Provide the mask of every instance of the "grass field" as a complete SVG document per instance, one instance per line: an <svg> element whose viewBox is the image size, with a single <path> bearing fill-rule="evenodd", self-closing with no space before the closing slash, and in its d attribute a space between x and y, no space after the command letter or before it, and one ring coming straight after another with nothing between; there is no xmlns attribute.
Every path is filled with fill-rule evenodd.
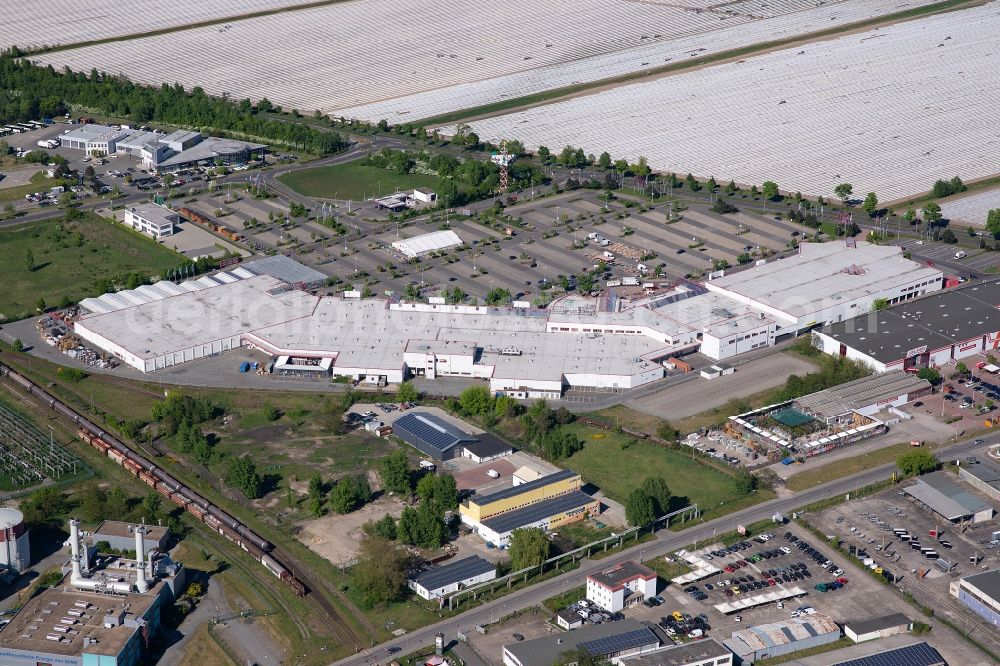
<svg viewBox="0 0 1000 666"><path fill-rule="evenodd" d="M730 476L677 452L640 440L623 449L622 445L630 440L628 436L596 429L577 423L564 426L585 441L584 449L559 463L581 474L585 481L596 485L611 498L624 504L630 492L639 486L645 477L662 476L681 505L694 501L705 511L741 499L735 490Z"/></svg>
<svg viewBox="0 0 1000 666"><path fill-rule="evenodd" d="M436 176L421 174L401 174L390 170L364 165L357 161L347 163L297 171L278 177L281 182L306 196L344 200L361 200L381 195L387 195L399 190L411 190L418 187L425 187L436 189L441 180Z"/></svg>
<svg viewBox="0 0 1000 666"><path fill-rule="evenodd" d="M75 302L85 297L97 295L94 282L136 272L153 277L184 262L184 257L124 227L94 215L89 215L79 221L44 220L0 232L0 279L4 287L0 294L0 313L12 319L33 315L39 296L51 307L65 297ZM26 258L29 250L33 256L33 265L29 271Z"/></svg>
<svg viewBox="0 0 1000 666"><path fill-rule="evenodd" d="M50 180L41 170L32 176L28 184L0 189L0 202L14 201L22 199L27 195L43 190L48 190L50 185L55 182Z"/></svg>
<svg viewBox="0 0 1000 666"><path fill-rule="evenodd" d="M904 442L891 445L860 455L839 459L813 469L797 473L787 479L786 484L789 489L795 491L803 490L829 482L843 477L852 474L893 462L901 455L911 450L910 444Z"/></svg>

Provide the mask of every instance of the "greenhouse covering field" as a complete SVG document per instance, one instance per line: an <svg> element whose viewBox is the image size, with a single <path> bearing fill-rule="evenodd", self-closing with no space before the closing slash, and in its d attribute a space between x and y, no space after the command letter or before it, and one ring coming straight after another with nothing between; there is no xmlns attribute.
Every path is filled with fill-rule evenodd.
<svg viewBox="0 0 1000 666"><path fill-rule="evenodd" d="M953 224L985 225L989 211L995 209L1000 209L1000 188L995 188L953 199L949 198L941 202L942 215Z"/></svg>
<svg viewBox="0 0 1000 666"><path fill-rule="evenodd" d="M40 56L42 62L79 71L98 69L153 84L180 82L187 87L200 86L210 93L255 98L265 97L282 106L308 112L316 109L346 117L397 122L423 118L580 83L590 82L706 56L713 53L822 30L928 4L934 0L829 0L821 4L813 0L736 0L705 11L706 0L663 3L634 0L586 0L543 2L532 0L464 0L359 0L234 22L226 31L212 26L145 38L98 45Z"/></svg>
<svg viewBox="0 0 1000 666"><path fill-rule="evenodd" d="M16 45L23 48L69 44L129 35L290 6L302 5L316 0L170 0L163 2L150 2L146 0L5 0L0 28L0 49ZM225 29L221 25L214 30Z"/></svg>
<svg viewBox="0 0 1000 666"><path fill-rule="evenodd" d="M472 123L473 128L483 139L518 138L530 146L545 145L557 151L568 143L595 154L607 149L615 159L647 157L651 167L752 184L774 179L785 190L829 196L837 182L851 182L856 193L875 191L883 202L929 190L935 179L957 175L968 180L1000 172L1000 49L997 42L1000 1L983 6L911 21L804 46L776 51L740 61L617 88Z"/></svg>

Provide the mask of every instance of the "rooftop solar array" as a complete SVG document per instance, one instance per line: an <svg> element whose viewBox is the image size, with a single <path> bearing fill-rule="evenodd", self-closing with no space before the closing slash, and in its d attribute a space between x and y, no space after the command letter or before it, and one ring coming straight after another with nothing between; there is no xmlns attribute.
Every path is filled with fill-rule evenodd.
<svg viewBox="0 0 1000 666"><path fill-rule="evenodd" d="M495 570L496 566L478 556L471 556L443 566L432 568L417 576L414 581L428 590L435 590L450 584L466 580Z"/></svg>
<svg viewBox="0 0 1000 666"><path fill-rule="evenodd" d="M542 477L530 482L501 490L491 494L480 496L474 498L475 503L481 506L501 500L513 497L525 493L561 480L568 479L577 475L571 470L561 470L558 472Z"/></svg>
<svg viewBox="0 0 1000 666"><path fill-rule="evenodd" d="M537 522L551 516L557 515L586 505L595 501L594 498L579 490L567 493L515 510L502 513L482 521L483 525L500 535Z"/></svg>
<svg viewBox="0 0 1000 666"><path fill-rule="evenodd" d="M463 432L454 426L433 415L424 413L410 413L396 420L393 425L394 433L408 443L430 455L438 455L446 451L462 441L475 441L475 437Z"/></svg>
<svg viewBox="0 0 1000 666"><path fill-rule="evenodd" d="M325 274L302 264L288 257L279 254L242 263L242 267L256 274L263 274L272 276L290 284L302 283L309 284L323 282L328 278Z"/></svg>
<svg viewBox="0 0 1000 666"><path fill-rule="evenodd" d="M643 627L630 631L580 643L577 648L594 656L599 656L616 654L626 650L659 643L659 641L653 632L647 627Z"/></svg>
<svg viewBox="0 0 1000 666"><path fill-rule="evenodd" d="M834 666L946 666L946 662L939 653L925 642L916 644L867 656L860 658L836 663Z"/></svg>

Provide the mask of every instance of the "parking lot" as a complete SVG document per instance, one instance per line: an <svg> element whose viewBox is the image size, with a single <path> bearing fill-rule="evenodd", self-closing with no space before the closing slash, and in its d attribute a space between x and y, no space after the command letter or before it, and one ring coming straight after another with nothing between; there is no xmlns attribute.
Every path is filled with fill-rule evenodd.
<svg viewBox="0 0 1000 666"><path fill-rule="evenodd" d="M882 567L898 579L895 586L912 594L919 604L933 609L935 616L943 614L960 626L976 633L976 639L994 650L1000 648L1000 632L964 607L948 594L949 584L958 577L997 567L1000 561L997 556L998 547L991 535L997 528L993 522L978 526L955 527L913 500L897 488L866 498L837 506L815 516L815 527L841 540L844 547L859 552L862 559L871 558L872 564ZM949 659L951 663L982 663L982 654L972 653L966 657L967 662ZM855 569L854 579L870 578ZM899 599L896 594L882 594L885 600ZM920 548L931 548L936 554L925 555ZM937 622L933 634L945 628ZM903 611L914 617L915 608ZM933 620L922 617L923 621L934 624Z"/></svg>
<svg viewBox="0 0 1000 666"><path fill-rule="evenodd" d="M942 243L912 239L897 239L890 242L910 252L917 258L924 259L934 262L945 262L959 266L966 270L976 274L984 272L1000 264L1000 257L997 253L985 250L964 248ZM956 253L965 252L965 257L956 258ZM960 230L953 230L955 234L965 233L964 229Z"/></svg>

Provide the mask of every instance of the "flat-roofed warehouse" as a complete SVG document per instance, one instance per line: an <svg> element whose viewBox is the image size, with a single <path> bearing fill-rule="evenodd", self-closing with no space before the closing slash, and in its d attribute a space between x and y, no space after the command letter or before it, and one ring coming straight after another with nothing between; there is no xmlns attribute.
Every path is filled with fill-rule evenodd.
<svg viewBox="0 0 1000 666"><path fill-rule="evenodd" d="M909 495L948 521L954 523L965 521L980 523L990 520L994 514L994 508L954 481L944 470L918 477L915 484L902 489Z"/></svg>
<svg viewBox="0 0 1000 666"><path fill-rule="evenodd" d="M870 310L874 300L883 298L893 305L943 288L941 271L905 258L901 247L851 240L847 242L801 243L798 255L766 263L759 267L711 280L705 286L711 291L723 294L776 318L780 332L790 333L819 324L839 322Z"/></svg>
<svg viewBox="0 0 1000 666"><path fill-rule="evenodd" d="M935 366L984 353L996 353L1000 345L1000 278L991 278L958 288L926 296L915 301L832 324L813 332L814 344L826 353L864 361L879 371L895 368L908 370Z"/></svg>
<svg viewBox="0 0 1000 666"><path fill-rule="evenodd" d="M929 382L912 374L900 370L870 375L796 399L794 404L828 423L841 419L847 414L854 412L867 416L871 416L888 407L898 407L930 394L933 388Z"/></svg>
<svg viewBox="0 0 1000 666"><path fill-rule="evenodd" d="M270 276L255 276L247 279L148 302L105 314L86 316L75 322L74 331L80 338L108 351L124 362L144 372L148 372L241 347L243 334L253 321L257 325L286 323L311 314L318 298L301 291L271 291L286 289L286 284Z"/></svg>

